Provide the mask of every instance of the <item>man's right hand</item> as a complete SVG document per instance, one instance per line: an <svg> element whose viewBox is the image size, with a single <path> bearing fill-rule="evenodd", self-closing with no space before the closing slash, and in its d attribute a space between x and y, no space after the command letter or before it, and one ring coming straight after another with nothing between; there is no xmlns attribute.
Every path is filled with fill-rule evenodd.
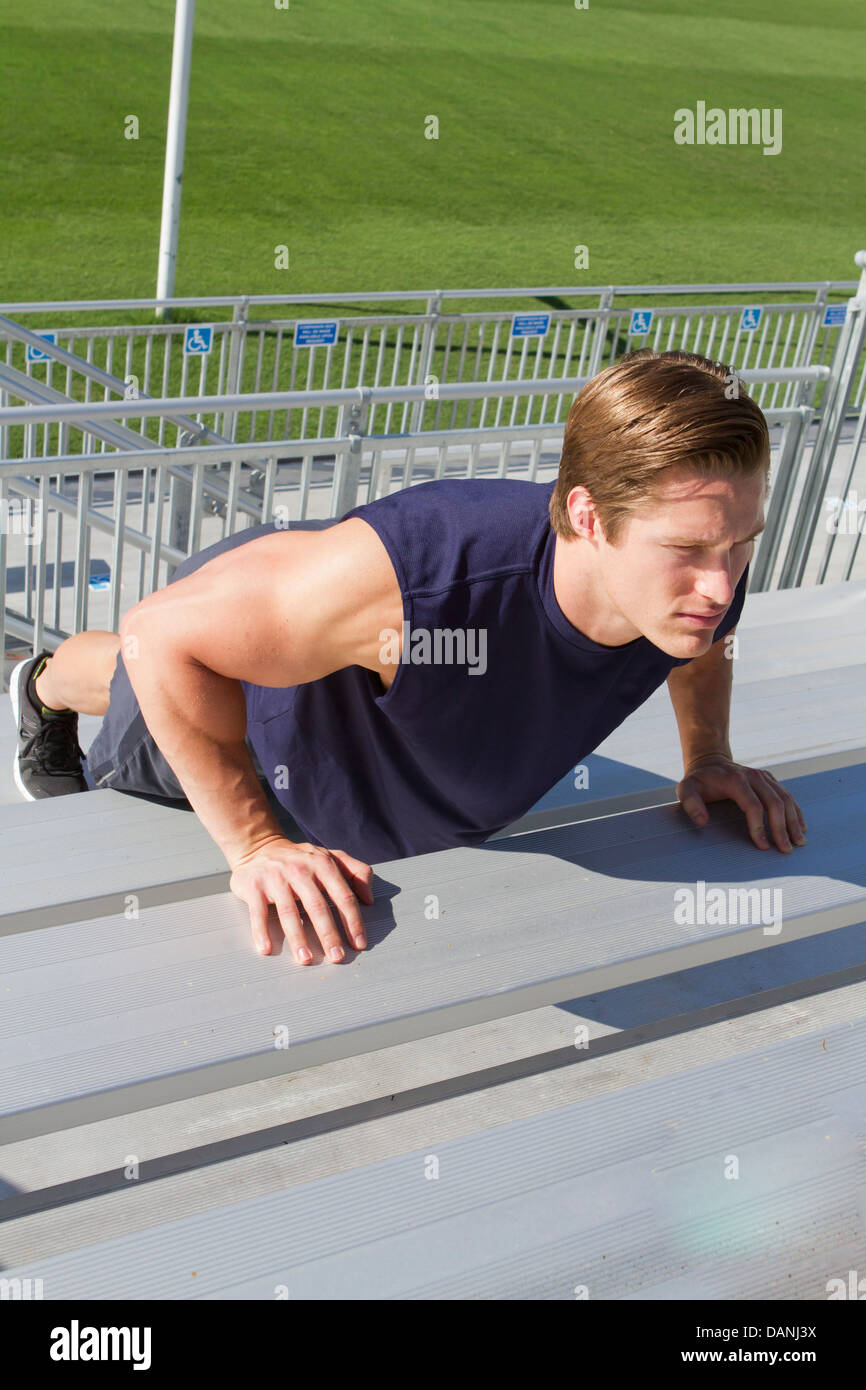
<svg viewBox="0 0 866 1390"><path fill-rule="evenodd" d="M261 954L271 954L272 948L268 927L269 904L274 903L286 939L298 963L310 964L313 959L311 944L299 913L297 898L304 909L327 958L338 964L344 957L344 942L325 897L326 892L336 907L348 942L357 950L365 949L366 939L356 891L368 905L373 902L372 867L344 852L275 837L257 846L234 862L229 887L249 908L254 945Z"/></svg>

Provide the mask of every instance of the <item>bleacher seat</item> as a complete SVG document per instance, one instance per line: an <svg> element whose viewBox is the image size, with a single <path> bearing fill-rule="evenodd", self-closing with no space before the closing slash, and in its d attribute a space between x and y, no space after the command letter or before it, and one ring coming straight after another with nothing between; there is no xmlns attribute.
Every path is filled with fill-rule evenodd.
<svg viewBox="0 0 866 1390"><path fill-rule="evenodd" d="M740 626L734 697L736 755L787 773L810 827L807 845L786 856L754 848L737 807L713 806L710 825L698 831L672 801L680 757L667 692L662 689L592 757L589 787L484 845L375 865L375 904L363 909L371 948L340 966L296 967L285 948L264 959L252 952L247 907L228 892L225 862L193 815L111 792L0 807L2 846L0 1125L8 1159L0 1258L5 1278L42 1277L47 1297L272 1297L284 1285L292 1297L573 1297L585 1285L591 1297L823 1297L826 1279L847 1269L865 1220L856 1200L865 1094L859 1062L866 1022L861 972L866 934L866 765L858 691L865 660L864 586L754 596ZM558 1090L512 1046L552 1004L568 1039L577 1002L625 995L665 999L670 1073L647 1080L639 1027L630 1031L612 1094L600 1094L611 1038L578 1030L557 1061ZM420 1094L406 1106L431 1107L422 1148L410 1142L365 1163L365 1117L381 1128L390 1112L387 1057L423 1047L428 1075L449 1053L449 1038L480 1038L485 1027L488 1073L463 1078L463 1102ZM683 982L738 965L729 1001L748 1002L756 1020L735 1056L720 1057L718 1032L689 1018ZM676 920L676 893L700 884L781 893L782 922ZM354 1144L341 1172L290 1172L292 1142L273 1128L304 1095L308 1112L300 1152L315 1128L327 1158L345 1125ZM762 984L781 961L809 1010L761 1032ZM367 1106L329 1117L322 1078L337 1061L356 1077L365 1065ZM516 1069L499 1086L536 1082L529 1114L496 1106L489 1058L509 1056ZM846 962L847 1018L822 1003L833 962ZM140 1149L156 1153L148 1182L120 1181L124 1165ZM742 1179L726 1182L721 1164L733 1153ZM225 1136L206 1159L209 1128ZM647 793L668 804L638 806Z"/></svg>

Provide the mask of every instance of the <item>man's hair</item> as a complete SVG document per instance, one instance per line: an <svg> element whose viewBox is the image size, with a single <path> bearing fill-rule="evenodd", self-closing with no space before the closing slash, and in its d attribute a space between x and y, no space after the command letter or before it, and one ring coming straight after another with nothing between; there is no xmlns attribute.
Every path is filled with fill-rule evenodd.
<svg viewBox="0 0 866 1390"><path fill-rule="evenodd" d="M763 469L767 485L770 465L769 431L765 417L729 366L694 353L679 351L657 352L647 347L630 353L589 381L574 400L567 419L558 477L549 506L551 526L566 539L575 536L565 503L572 488L583 485L590 494L607 541L616 545L628 516L654 498L674 469L685 467L702 476L753 476Z"/></svg>

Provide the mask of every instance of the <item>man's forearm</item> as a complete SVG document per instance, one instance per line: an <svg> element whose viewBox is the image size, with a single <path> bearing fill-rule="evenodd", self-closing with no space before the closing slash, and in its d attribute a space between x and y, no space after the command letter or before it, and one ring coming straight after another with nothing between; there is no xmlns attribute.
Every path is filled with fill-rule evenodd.
<svg viewBox="0 0 866 1390"><path fill-rule="evenodd" d="M160 615L139 610L120 624L122 658L148 730L170 765L194 810L233 868L240 857L273 836L285 837L269 806L246 745L246 709L241 683L212 671L173 648Z"/></svg>
<svg viewBox="0 0 866 1390"><path fill-rule="evenodd" d="M703 756L715 754L731 757L729 738L730 707L732 686L732 660L725 655L728 644L721 638L702 656L681 667L675 667L668 676L667 682L677 722L682 747L684 769Z"/></svg>

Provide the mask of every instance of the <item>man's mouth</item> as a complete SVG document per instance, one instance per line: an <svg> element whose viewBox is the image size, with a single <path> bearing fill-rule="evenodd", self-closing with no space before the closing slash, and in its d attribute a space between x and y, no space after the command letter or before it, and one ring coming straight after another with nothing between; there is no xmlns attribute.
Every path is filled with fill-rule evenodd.
<svg viewBox="0 0 866 1390"><path fill-rule="evenodd" d="M675 615L689 622L694 626L703 627L715 627L723 616L727 610L723 609L714 613L707 614L691 613L680 613Z"/></svg>

